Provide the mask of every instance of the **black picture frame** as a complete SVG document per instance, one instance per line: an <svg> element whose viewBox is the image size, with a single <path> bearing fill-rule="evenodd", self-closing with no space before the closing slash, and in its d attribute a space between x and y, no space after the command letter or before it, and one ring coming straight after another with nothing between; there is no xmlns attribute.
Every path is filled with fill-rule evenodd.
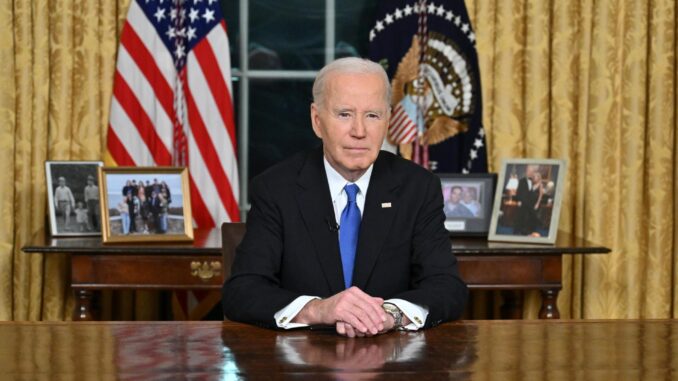
<svg viewBox="0 0 678 381"><path fill-rule="evenodd" d="M494 195L498 174L492 173L466 174L440 173L440 177L444 203L444 211L446 216L445 225L446 230L453 236L463 236L484 237L488 235L491 218ZM454 194L460 193L459 201L455 201ZM455 191L458 186L461 191Z"/></svg>
<svg viewBox="0 0 678 381"><path fill-rule="evenodd" d="M101 236L101 223L99 193L97 176L98 170L103 165L103 161L45 161L45 168L48 204L47 208L49 216L51 237ZM89 191L85 189L94 186Z"/></svg>

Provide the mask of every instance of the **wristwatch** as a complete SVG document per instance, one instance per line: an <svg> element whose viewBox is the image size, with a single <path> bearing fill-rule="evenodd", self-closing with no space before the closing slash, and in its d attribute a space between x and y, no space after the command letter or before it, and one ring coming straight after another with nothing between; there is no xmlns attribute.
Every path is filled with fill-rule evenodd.
<svg viewBox="0 0 678 381"><path fill-rule="evenodd" d="M392 316L394 321L394 325L393 328L397 330L403 327L402 320L403 322L403 312L395 305L391 303L383 303L382 306L385 312Z"/></svg>

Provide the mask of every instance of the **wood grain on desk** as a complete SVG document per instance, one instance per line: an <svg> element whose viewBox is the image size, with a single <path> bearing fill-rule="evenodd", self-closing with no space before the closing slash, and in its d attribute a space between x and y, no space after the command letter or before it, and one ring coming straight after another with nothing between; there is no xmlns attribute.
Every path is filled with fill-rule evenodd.
<svg viewBox="0 0 678 381"><path fill-rule="evenodd" d="M393 332L372 338L350 339L340 337L330 331L274 331L228 322L112 323L0 323L0 379L172 380L183 379L218 380L245 379L318 379L487 380L674 380L678 373L678 321L609 321L483 321L449 323L429 330L413 333Z"/></svg>

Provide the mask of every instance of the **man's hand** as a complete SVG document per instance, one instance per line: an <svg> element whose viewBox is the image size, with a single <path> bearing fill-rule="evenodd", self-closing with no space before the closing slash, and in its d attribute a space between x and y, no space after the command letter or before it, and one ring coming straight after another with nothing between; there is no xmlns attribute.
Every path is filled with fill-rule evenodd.
<svg viewBox="0 0 678 381"><path fill-rule="evenodd" d="M339 334L351 337L360 336L372 336L384 331L387 315L381 306L383 302L383 298L372 297L356 287L352 287L329 298L320 300L313 300L305 305L293 321L298 323L335 325Z"/></svg>

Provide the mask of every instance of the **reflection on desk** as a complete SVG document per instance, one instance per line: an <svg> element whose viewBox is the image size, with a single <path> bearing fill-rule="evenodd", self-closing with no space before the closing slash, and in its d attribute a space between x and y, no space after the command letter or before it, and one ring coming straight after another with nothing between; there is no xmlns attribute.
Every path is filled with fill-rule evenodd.
<svg viewBox="0 0 678 381"><path fill-rule="evenodd" d="M218 380L293 378L347 380L363 379L416 380L609 380L662 380L678 378L678 321L484 321L448 323L432 329L414 333L393 332L372 338L347 339L328 331L274 331L228 322L115 323L0 323L0 379L168 380L185 379Z"/></svg>

